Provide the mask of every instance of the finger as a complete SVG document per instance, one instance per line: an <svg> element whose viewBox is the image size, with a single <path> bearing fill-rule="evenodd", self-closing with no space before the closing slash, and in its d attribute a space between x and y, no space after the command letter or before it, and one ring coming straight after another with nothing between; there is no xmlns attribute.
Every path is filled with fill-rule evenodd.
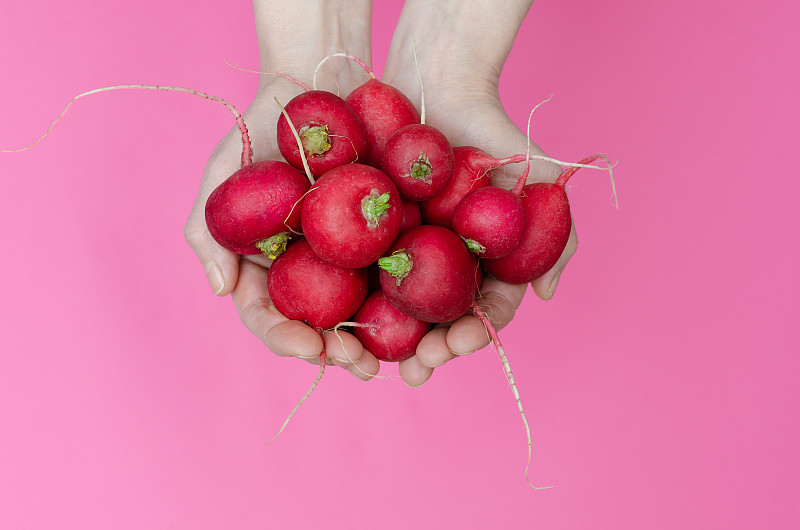
<svg viewBox="0 0 800 530"><path fill-rule="evenodd" d="M508 284L492 278L487 278L483 283L480 295L477 301L480 305L497 330L501 329L513 319L516 310L521 303L527 286ZM490 338L485 326L481 320L472 314L467 314L455 321L449 328L446 339L449 350L458 356L472 353L483 348L489 344Z"/></svg>
<svg viewBox="0 0 800 530"><path fill-rule="evenodd" d="M449 348L446 339L449 327L437 327L428 332L422 339L418 345L415 356L419 365L429 368L434 368L444 364L456 356Z"/></svg>
<svg viewBox="0 0 800 530"><path fill-rule="evenodd" d="M417 354L407 359L400 362L398 366L399 375L407 385L414 388L422 385L430 378L433 372L433 368L424 366L420 363Z"/></svg>
<svg viewBox="0 0 800 530"><path fill-rule="evenodd" d="M266 280L267 272L262 268L243 259L239 273L239 279L232 293L232 297L244 325L274 353L280 356L294 356L306 358L318 357L322 353L323 342L321 337L315 330L301 322L287 319L274 305L269 297Z"/></svg>
<svg viewBox="0 0 800 530"><path fill-rule="evenodd" d="M363 352L363 347L359 341L351 334L340 330L334 331L325 331L322 336L325 344L327 358L339 364L352 364L360 360Z"/></svg>
<svg viewBox="0 0 800 530"><path fill-rule="evenodd" d="M366 381L374 377L378 374L380 367L379 361L373 354L366 350L363 350L361 358L354 363L342 364L339 365L352 373L357 378L361 380Z"/></svg>
<svg viewBox="0 0 800 530"><path fill-rule="evenodd" d="M458 319L447 329L446 344L449 351L458 356L470 354L488 345L489 339L486 329L482 322L476 317L472 315L464 315Z"/></svg>
<svg viewBox="0 0 800 530"><path fill-rule="evenodd" d="M559 282L561 274L569 261L576 252L578 243L577 234L573 224L567 244L556 264L547 273L531 282L532 288L538 297L543 300L547 300L551 299Z"/></svg>

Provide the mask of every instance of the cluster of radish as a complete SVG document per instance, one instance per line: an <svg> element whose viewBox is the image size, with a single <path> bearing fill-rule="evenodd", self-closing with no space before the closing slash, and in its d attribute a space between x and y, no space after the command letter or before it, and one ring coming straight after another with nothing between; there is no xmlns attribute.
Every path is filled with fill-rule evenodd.
<svg viewBox="0 0 800 530"><path fill-rule="evenodd" d="M450 322L471 311L482 320L499 351L527 430L527 423L505 354L492 324L476 302L484 272L506 283L525 284L548 272L560 258L570 234L571 220L565 185L574 171L605 155L592 155L562 173L554 183L526 184L528 165L512 191L491 185L492 169L531 160L529 152L499 160L475 146L452 146L441 132L424 122L424 116L404 94L382 82L357 57L339 53L360 63L371 78L343 99L333 93L311 89L295 80L306 90L286 104L277 123L277 142L284 161L247 163L212 193L206 205L206 222L214 238L228 249L243 254L264 253L274 260L266 279L273 304L288 318L303 321L320 332L345 326L381 361L401 361L414 355L418 344L433 324ZM324 371L325 355L322 351L318 380Z"/></svg>
<svg viewBox="0 0 800 530"><path fill-rule="evenodd" d="M123 85L92 90L70 101L101 91L130 88L187 92L222 103L232 111L243 137L242 166L209 195L205 211L208 229L219 245L242 255L263 253L274 260L266 278L271 301L286 317L304 322L319 332L348 326L369 352L382 361L397 362L413 356L420 341L434 324L450 322L470 311L483 321L500 355L528 435L528 465L531 454L530 433L512 373L495 329L477 302L484 273L511 284L526 284L554 267L566 245L572 224L565 185L573 172L606 155L592 155L563 171L555 182L526 184L530 158L550 159L525 153L498 160L476 146L451 146L444 134L424 122L424 100L421 114L404 94L377 79L366 64L347 53L326 57L345 56L359 63L371 78L343 99L330 92L314 90L295 80L305 90L286 104L276 125L278 147L285 160L253 161L248 130L240 114L227 101L191 89L150 85ZM492 186L492 170L504 165L525 162L527 167L512 191ZM326 362L324 349L320 356L320 372L305 399L323 375Z"/></svg>

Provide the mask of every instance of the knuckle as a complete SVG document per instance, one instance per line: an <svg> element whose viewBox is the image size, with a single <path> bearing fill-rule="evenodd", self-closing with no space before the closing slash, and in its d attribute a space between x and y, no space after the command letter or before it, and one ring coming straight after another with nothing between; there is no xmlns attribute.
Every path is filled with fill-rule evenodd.
<svg viewBox="0 0 800 530"><path fill-rule="evenodd" d="M205 240L205 233L206 229L205 226L199 225L191 216L184 226L184 237L186 242L192 249L196 251L201 248Z"/></svg>

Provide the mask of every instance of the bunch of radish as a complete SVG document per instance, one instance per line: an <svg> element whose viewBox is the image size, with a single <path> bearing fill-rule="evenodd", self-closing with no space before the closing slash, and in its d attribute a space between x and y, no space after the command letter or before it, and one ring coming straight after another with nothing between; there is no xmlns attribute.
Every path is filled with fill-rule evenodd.
<svg viewBox="0 0 800 530"><path fill-rule="evenodd" d="M348 326L368 351L384 362L399 362L413 356L419 343L434 324L451 322L470 311L483 321L500 355L528 434L528 465L531 457L530 432L508 361L494 327L479 305L481 284L484 273L511 284L527 284L552 268L565 248L571 227L570 207L564 187L573 172L606 155L594 155L569 166L554 183L526 184L530 159L555 160L526 153L499 159L475 146L452 146L442 133L425 122L424 99L420 110L400 91L378 80L366 64L345 52L325 57L346 57L360 63L370 78L343 99L334 93L312 89L296 81L305 90L286 104L276 125L278 147L284 159L254 162L246 124L234 107L223 99L190 89L149 85L123 85L98 89L77 96L71 101L102 91L128 88L187 92L222 103L232 111L241 132L243 144L241 168L211 192L204 211L209 232L219 244L237 254L263 254L274 260L265 278L272 302L287 318L304 322L319 332ZM512 191L492 186L492 170L507 164L526 162L526 168ZM298 408L323 375L326 359L323 349L318 377Z"/></svg>

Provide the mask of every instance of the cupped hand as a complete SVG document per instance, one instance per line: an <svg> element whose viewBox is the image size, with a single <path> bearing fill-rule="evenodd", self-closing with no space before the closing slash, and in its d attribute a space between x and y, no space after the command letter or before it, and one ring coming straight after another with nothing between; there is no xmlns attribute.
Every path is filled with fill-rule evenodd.
<svg viewBox="0 0 800 530"><path fill-rule="evenodd" d="M280 356L294 356L318 365L324 344L328 364L335 364L343 367L360 379L366 380L378 373L379 361L363 348L351 334L341 331L320 334L302 322L290 320L279 312L271 300L267 289L266 278L272 260L263 255L241 256L222 247L211 236L205 223L205 204L211 192L241 166L242 141L239 129L235 126L216 146L205 168L201 185L185 227L185 238L205 269L211 289L219 296L231 295L243 324L274 353ZM303 90L283 79L276 79L262 84L257 96L244 115L253 148L254 160L283 160L276 143L276 125L281 111L275 97L284 105Z"/></svg>
<svg viewBox="0 0 800 530"><path fill-rule="evenodd" d="M528 141L526 134L515 125L502 107L496 83L503 63L486 69L483 78L477 68L460 69L450 63L436 64L434 58L420 57L426 113L426 122L442 131L453 146L476 146L498 159L526 152ZM490 337L483 323L471 312L451 323L437 326L423 338L414 356L400 364L400 374L409 386L419 386L430 378L434 369L459 356L471 353L488 345ZM511 321L525 294L528 285L511 285L486 276L477 301L498 331ZM421 100L421 91L410 45L394 47L387 64L383 81L396 86L418 104ZM548 300L553 296L561 274L577 248L577 236L573 225L567 245L555 266L530 284L539 299ZM562 169L553 163L537 160L532 162L527 182L554 182ZM524 172L524 164L514 164L494 170L493 184L510 190ZM418 50L436 50L435 42L426 42L424 33L416 44ZM540 147L531 142L530 151L531 155L546 155Z"/></svg>

